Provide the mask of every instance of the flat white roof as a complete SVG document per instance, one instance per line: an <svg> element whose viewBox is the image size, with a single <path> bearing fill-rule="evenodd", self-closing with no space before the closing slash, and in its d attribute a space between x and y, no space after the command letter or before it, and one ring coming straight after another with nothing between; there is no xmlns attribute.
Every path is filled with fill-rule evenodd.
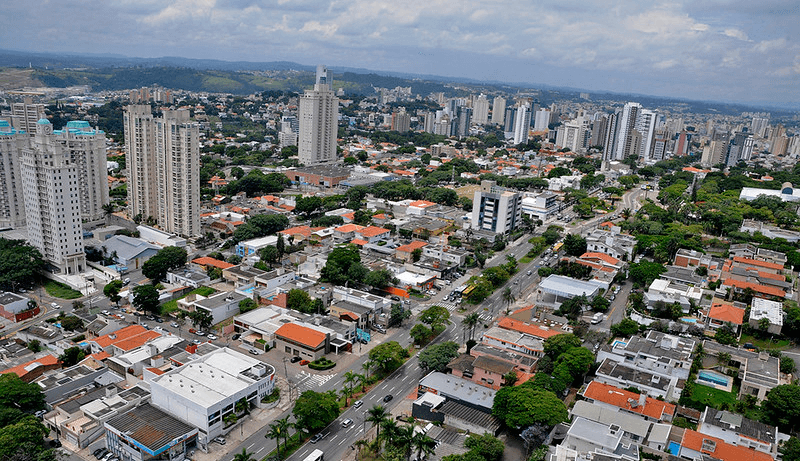
<svg viewBox="0 0 800 461"><path fill-rule="evenodd" d="M601 285L592 281L583 281L568 277L557 275L550 275L540 283L540 287L543 291L560 296L569 298L582 295L589 297L597 293Z"/></svg>
<svg viewBox="0 0 800 461"><path fill-rule="evenodd" d="M267 236L242 242L238 245L249 247L258 248L264 247L268 245L273 245L277 243L278 237L274 235L269 235L271 236Z"/></svg>
<svg viewBox="0 0 800 461"><path fill-rule="evenodd" d="M766 318L774 325L783 325L783 313L782 304L778 302L755 297L754 297L751 304L750 319L758 321L762 318Z"/></svg>

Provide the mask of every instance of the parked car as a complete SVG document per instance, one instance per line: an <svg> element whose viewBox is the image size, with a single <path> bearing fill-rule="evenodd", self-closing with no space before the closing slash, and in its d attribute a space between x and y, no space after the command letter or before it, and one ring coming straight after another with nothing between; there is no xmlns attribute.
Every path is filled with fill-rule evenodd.
<svg viewBox="0 0 800 461"><path fill-rule="evenodd" d="M293 356L290 360L291 363L296 363L302 360L301 357L297 356Z"/></svg>
<svg viewBox="0 0 800 461"><path fill-rule="evenodd" d="M238 340L240 338L240 334L238 333L237 333L233 335L231 339L234 340Z"/></svg>
<svg viewBox="0 0 800 461"><path fill-rule="evenodd" d="M169 325L174 328L179 328L179 324L177 322L173 322Z"/></svg>
<svg viewBox="0 0 800 461"><path fill-rule="evenodd" d="M308 365L311 362L308 360L302 359L304 360L302 360L298 363L302 366Z"/></svg>
<svg viewBox="0 0 800 461"><path fill-rule="evenodd" d="M201 331L196 331L195 334L199 336L205 336L206 334L205 332Z"/></svg>
<svg viewBox="0 0 800 461"><path fill-rule="evenodd" d="M207 335L208 339L212 340L216 340L219 338L215 335L213 334L209 334Z"/></svg>
<svg viewBox="0 0 800 461"><path fill-rule="evenodd" d="M226 440L225 438L221 436L218 436L214 438L213 441L221 445L225 445L226 444Z"/></svg>
<svg viewBox="0 0 800 461"><path fill-rule="evenodd" d="M110 311L106 310L103 310L102 313L103 314L107 316L110 316L111 315Z"/></svg>
<svg viewBox="0 0 800 461"><path fill-rule="evenodd" d="M258 355L261 353L258 350L254 349L249 349L249 353L253 355Z"/></svg>
<svg viewBox="0 0 800 461"><path fill-rule="evenodd" d="M108 450L105 448L104 448L100 447L102 448L98 448L92 452L93 456L97 459L100 459L101 457L105 455L105 454Z"/></svg>
<svg viewBox="0 0 800 461"><path fill-rule="evenodd" d="M162 318L158 317L154 320L158 323L162 323L165 321Z"/></svg>

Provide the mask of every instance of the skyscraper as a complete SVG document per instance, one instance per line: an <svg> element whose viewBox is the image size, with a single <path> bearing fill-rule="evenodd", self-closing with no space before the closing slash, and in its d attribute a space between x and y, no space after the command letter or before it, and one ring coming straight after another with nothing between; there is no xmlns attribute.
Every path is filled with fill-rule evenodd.
<svg viewBox="0 0 800 461"><path fill-rule="evenodd" d="M551 112L545 108L540 110L536 111L534 119L534 131L539 132L543 131L547 131L549 126Z"/></svg>
<svg viewBox="0 0 800 461"><path fill-rule="evenodd" d="M472 121L477 124L488 124L489 102L486 96L481 93L474 101Z"/></svg>
<svg viewBox="0 0 800 461"><path fill-rule="evenodd" d="M641 146L635 146L632 142L632 133L635 129L637 120L641 105L633 102L628 102L625 105L617 122L617 131L614 149L613 159L622 160L629 156L634 155L641 150ZM642 136L636 136L639 141Z"/></svg>
<svg viewBox="0 0 800 461"><path fill-rule="evenodd" d="M638 114L635 124L635 128L641 135L640 155L646 160L652 160L653 141L654 139L655 129L659 120L659 115L655 112L645 109L641 109Z"/></svg>
<svg viewBox="0 0 800 461"><path fill-rule="evenodd" d="M96 221L104 219L105 213L103 207L109 203L107 164L105 142L105 133L91 128L90 124L85 121L70 121L63 130L54 132L56 141L60 143L72 162L76 166L81 214L83 221Z"/></svg>
<svg viewBox="0 0 800 461"><path fill-rule="evenodd" d="M469 131L473 116L473 109L469 107L463 106L458 107L458 115L456 121L457 123L454 130L454 134L459 138L463 138L469 136Z"/></svg>
<svg viewBox="0 0 800 461"><path fill-rule="evenodd" d="M298 149L299 163L306 165L311 165L334 162L337 157L337 135L338 99L332 90L331 85L332 81L325 66L317 66L316 82L313 90L306 90L299 102L299 113L300 123Z"/></svg>
<svg viewBox="0 0 800 461"><path fill-rule="evenodd" d="M33 136L36 132L36 125L39 120L45 118L45 106L42 104L34 104L30 96L26 96L23 103L11 103L11 108L12 122L17 130L24 131Z"/></svg>
<svg viewBox="0 0 800 461"><path fill-rule="evenodd" d="M21 189L20 160L22 151L28 144L28 135L13 128L7 120L0 120L0 228L13 228L25 226L24 196Z"/></svg>
<svg viewBox="0 0 800 461"><path fill-rule="evenodd" d="M42 119L37 124L35 135L29 146L23 149L20 170L25 201L26 221L29 241L55 269L58 274L75 275L84 271L86 266L81 221L78 168L62 144L56 141L52 126L48 120Z"/></svg>
<svg viewBox="0 0 800 461"><path fill-rule="evenodd" d="M500 96L494 98L492 110L491 122L492 124L503 125L504 121L506 106L506 99Z"/></svg>
<svg viewBox="0 0 800 461"><path fill-rule="evenodd" d="M530 125L530 107L526 104L522 104L517 107L517 111L515 115L514 136L514 144L520 144L527 143L528 139L528 133Z"/></svg>
<svg viewBox="0 0 800 461"><path fill-rule="evenodd" d="M131 216L152 217L164 231L190 237L200 234L199 223L199 124L189 121L189 112L185 110L164 110L162 118L154 119L147 105L126 106L123 113L126 144L126 158L128 174L128 197Z"/></svg>

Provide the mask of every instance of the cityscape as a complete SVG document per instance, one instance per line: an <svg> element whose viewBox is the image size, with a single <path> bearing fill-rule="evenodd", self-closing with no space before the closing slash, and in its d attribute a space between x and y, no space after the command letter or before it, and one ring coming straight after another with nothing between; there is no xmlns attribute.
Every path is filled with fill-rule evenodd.
<svg viewBox="0 0 800 461"><path fill-rule="evenodd" d="M297 36L297 49L275 51L273 61L253 60L248 45L227 54L196 52L206 39L174 43L173 58L152 58L152 39L142 38L136 54L114 37L90 53L65 53L57 43L20 32L22 51L0 50L0 460L205 461L800 461L800 286L800 117L794 67L769 53L797 53L794 31L777 40L735 11L635 9L620 23L604 11L595 19L629 41L648 33L675 39L669 46L651 38L642 42L662 70L682 70L672 78L640 68L624 84L595 57L625 68L625 52L614 55L612 38L596 41L593 58L567 65L553 58L563 26L519 55L498 51L506 38L485 38L469 52L454 45L435 52L442 62L454 57L480 57L443 70L427 56L412 64L390 45L382 56L375 50L408 30L409 12L383 3L355 4L342 11L336 4L313 21L300 21L311 7L301 5L261 32L279 45ZM377 10L395 14L398 24L368 35L376 44L344 44L340 37ZM711 55L743 58L747 52L771 83L742 83L752 70L730 77ZM174 9L149 5L139 33L185 25ZM753 16L772 22L778 34L789 25L779 5ZM306 27L330 42L304 54L302 48ZM197 12L214 24L230 24L212 1ZM700 40L708 45L666 64L668 53ZM470 16L479 31L498 14L476 9ZM228 13L248 11L251 25L267 7L230 5ZM560 71L523 76L535 58ZM99 23L73 42L79 44L108 30ZM542 6L542 17L578 17ZM415 36L407 38L410 53L426 49ZM576 38L576 59L587 44ZM452 17L454 35L464 18ZM225 30L229 47L239 43Z"/></svg>

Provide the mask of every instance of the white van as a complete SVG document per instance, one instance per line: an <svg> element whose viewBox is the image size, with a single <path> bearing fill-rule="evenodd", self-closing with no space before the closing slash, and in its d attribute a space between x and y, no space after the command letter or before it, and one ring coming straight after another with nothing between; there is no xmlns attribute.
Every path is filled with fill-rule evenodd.
<svg viewBox="0 0 800 461"><path fill-rule="evenodd" d="M604 316L603 313L597 312L592 318L591 323L594 324L598 324L603 321Z"/></svg>

